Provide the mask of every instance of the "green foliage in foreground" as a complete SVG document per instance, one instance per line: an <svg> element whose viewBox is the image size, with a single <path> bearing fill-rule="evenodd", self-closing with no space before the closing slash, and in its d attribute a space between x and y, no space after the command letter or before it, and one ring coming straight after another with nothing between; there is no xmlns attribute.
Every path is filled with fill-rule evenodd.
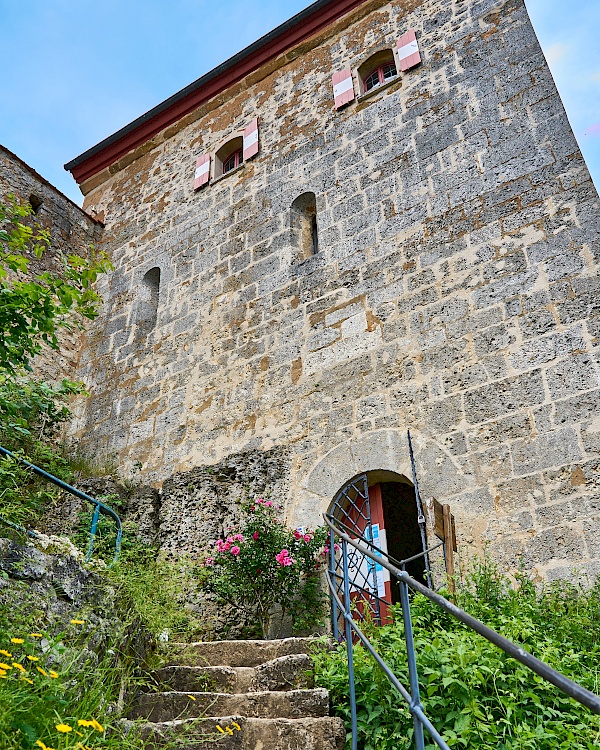
<svg viewBox="0 0 600 750"><path fill-rule="evenodd" d="M0 589L0 750L86 750L93 748L141 750L148 745L140 731L140 722L126 727L119 720L138 691L154 684L144 670L152 665L143 662L152 640L138 614L143 608L141 599L132 600L126 591L112 585L126 575L126 566L132 563L125 561L123 569L106 577L96 576L97 594L93 602L68 615L46 613L47 600L23 581L9 580L0 572L6 583ZM166 750L174 749L185 735L165 739L161 746ZM156 615L159 595L150 595L149 609ZM176 602L166 607L167 622ZM216 735L205 735L206 742L215 741ZM176 593L177 583L172 582L169 590ZM146 581L150 581L152 573L148 572ZM155 588L160 584L155 577Z"/></svg>
<svg viewBox="0 0 600 750"><path fill-rule="evenodd" d="M118 731L106 734L112 722L107 713L109 702L117 703L121 685L127 684L132 665L119 657L117 642L98 656L84 649L86 633L91 627L83 620L74 620L65 631L50 635L44 632L30 631L24 621L19 629L14 622L7 625L0 640L0 689L0 750L16 750L20 748L45 748L59 750L85 747L124 748L122 733ZM126 747L141 748L143 744L135 732L127 740Z"/></svg>
<svg viewBox="0 0 600 750"><path fill-rule="evenodd" d="M451 747L484 750L592 750L600 746L600 718L571 699L421 597L415 596L411 606L415 635L422 701L428 716ZM600 583L586 591L563 581L539 591L523 576L516 591L489 561L478 563L456 595L458 605L549 664L594 692L598 692L600 664ZM413 747L411 718L403 701L364 648L355 648L355 662L359 736L359 748L366 750L407 750ZM336 713L350 726L345 645L335 651L316 655L317 684L329 689ZM401 611L396 607L394 624L382 628L366 627L373 644L404 685L409 686ZM427 748L436 747L425 732Z"/></svg>

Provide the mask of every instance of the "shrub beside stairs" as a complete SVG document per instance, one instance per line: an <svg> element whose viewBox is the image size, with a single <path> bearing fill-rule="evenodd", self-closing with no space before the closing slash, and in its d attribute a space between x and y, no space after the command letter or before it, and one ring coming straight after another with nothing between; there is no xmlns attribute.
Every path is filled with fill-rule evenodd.
<svg viewBox="0 0 600 750"><path fill-rule="evenodd" d="M179 734L180 750L196 750L214 742L214 734L209 738L206 734L219 732L217 725L225 732L216 746L228 750L343 750L346 733L341 719L329 716L329 697L327 689L314 688L312 661L307 653L314 647L314 638L287 638L280 640L264 641L250 640L170 644L166 649L167 665L153 674L159 691L139 695L128 714L128 719L144 719L143 733L158 750Z"/></svg>

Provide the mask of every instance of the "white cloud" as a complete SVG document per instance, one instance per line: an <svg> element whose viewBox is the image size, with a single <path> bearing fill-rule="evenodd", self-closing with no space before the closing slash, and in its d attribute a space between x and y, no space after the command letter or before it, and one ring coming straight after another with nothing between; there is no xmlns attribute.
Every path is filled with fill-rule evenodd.
<svg viewBox="0 0 600 750"><path fill-rule="evenodd" d="M567 44L560 42L556 42L548 47L545 51L545 55L548 61L551 66L556 64L564 58L567 54L569 50L569 46Z"/></svg>

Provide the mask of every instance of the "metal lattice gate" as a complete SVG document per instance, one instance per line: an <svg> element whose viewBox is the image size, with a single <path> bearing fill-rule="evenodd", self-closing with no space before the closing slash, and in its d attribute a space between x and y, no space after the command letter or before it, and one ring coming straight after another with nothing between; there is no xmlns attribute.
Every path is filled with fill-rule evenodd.
<svg viewBox="0 0 600 750"><path fill-rule="evenodd" d="M373 537L372 521L367 478L365 473L348 482L335 496L330 513L352 538L363 537L370 541ZM381 624L381 613L375 564L358 549L350 548L348 559L348 574L349 596L352 601L355 616L362 620L368 617L378 624ZM329 572L332 580L336 582L337 592L341 600L345 599L341 556L332 547L329 557ZM339 614L334 612L334 631L341 625L337 621ZM330 543L333 545L333 536Z"/></svg>

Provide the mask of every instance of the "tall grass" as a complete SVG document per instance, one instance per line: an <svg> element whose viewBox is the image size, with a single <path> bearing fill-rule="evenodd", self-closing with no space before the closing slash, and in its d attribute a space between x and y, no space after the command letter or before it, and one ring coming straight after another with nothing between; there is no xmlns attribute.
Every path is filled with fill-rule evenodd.
<svg viewBox="0 0 600 750"><path fill-rule="evenodd" d="M600 748L600 717L589 711L420 596L415 596L411 602L422 700L427 714L451 747L482 750L590 750ZM477 563L457 593L457 604L549 664L596 693L600 680L600 584L585 589L562 581L538 590L525 575L520 575L517 588L488 559ZM355 651L355 664L360 749L367 750L407 750L412 747L412 720L404 703L367 652L359 645ZM349 725L348 676L344 646L332 652L316 655L317 684L329 689L335 712ZM401 612L396 606L394 624L380 628L368 627L369 635L377 649L403 683L409 685Z"/></svg>

